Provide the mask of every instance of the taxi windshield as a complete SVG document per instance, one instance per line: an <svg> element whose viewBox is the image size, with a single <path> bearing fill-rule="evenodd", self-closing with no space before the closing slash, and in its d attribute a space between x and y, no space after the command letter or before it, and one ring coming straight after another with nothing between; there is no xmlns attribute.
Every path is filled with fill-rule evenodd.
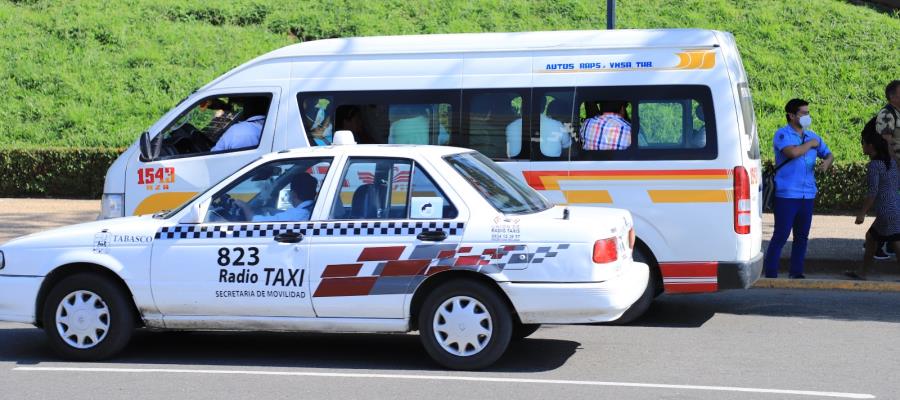
<svg viewBox="0 0 900 400"><path fill-rule="evenodd" d="M472 185L494 208L505 214L528 214L543 211L549 209L553 205L536 191L515 177L482 154L477 152L468 152L443 157L446 161Z"/></svg>

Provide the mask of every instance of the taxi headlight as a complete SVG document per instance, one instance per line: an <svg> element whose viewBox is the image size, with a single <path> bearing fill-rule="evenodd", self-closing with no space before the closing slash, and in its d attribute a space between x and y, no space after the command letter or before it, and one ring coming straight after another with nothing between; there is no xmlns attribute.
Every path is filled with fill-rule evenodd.
<svg viewBox="0 0 900 400"><path fill-rule="evenodd" d="M2 250L0 250L0 270L4 269L5 267L5 256Z"/></svg>
<svg viewBox="0 0 900 400"><path fill-rule="evenodd" d="M124 217L124 194L118 194L106 193L102 195L100 219L104 219Z"/></svg>

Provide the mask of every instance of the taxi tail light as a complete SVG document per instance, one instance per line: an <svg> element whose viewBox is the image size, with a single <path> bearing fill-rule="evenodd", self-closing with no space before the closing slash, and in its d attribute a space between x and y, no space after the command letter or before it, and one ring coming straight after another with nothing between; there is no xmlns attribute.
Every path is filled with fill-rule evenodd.
<svg viewBox="0 0 900 400"><path fill-rule="evenodd" d="M751 229L751 214L750 185L749 176L746 169L742 166L738 166L734 168L733 180L734 179L733 189L734 213L734 229L737 234L749 234Z"/></svg>
<svg viewBox="0 0 900 400"><path fill-rule="evenodd" d="M594 263L603 264L612 262L618 260L617 241L615 237L606 239L597 240L594 245L592 258Z"/></svg>

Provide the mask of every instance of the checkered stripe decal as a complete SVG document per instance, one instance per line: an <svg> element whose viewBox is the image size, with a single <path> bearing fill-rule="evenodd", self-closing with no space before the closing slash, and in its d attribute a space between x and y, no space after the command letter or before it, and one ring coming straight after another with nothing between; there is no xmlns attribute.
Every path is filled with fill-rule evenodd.
<svg viewBox="0 0 900 400"><path fill-rule="evenodd" d="M318 223L301 223L297 224L281 223L239 224L229 225L180 225L159 228L155 236L156 240L179 239L243 238L264 237L273 237L284 232L298 232L305 236L392 236L417 235L426 230L442 229L450 236L462 235L465 225L461 222L429 221L417 221L415 222L340 222Z"/></svg>
<svg viewBox="0 0 900 400"><path fill-rule="evenodd" d="M553 258L563 251L569 249L570 244L562 244L538 247L534 252L527 252L525 245L511 245L493 246L476 249L471 246L451 244L430 244L411 247L411 251L407 251L407 246L394 246L370 247L362 249L355 263L328 265L323 271L320 282L312 297L357 296L388 294L405 294L412 293L424 279L431 275L453 269L463 269L488 274L501 272L507 265L524 263L539 264L548 258ZM370 275L359 276L362 270L373 271Z"/></svg>

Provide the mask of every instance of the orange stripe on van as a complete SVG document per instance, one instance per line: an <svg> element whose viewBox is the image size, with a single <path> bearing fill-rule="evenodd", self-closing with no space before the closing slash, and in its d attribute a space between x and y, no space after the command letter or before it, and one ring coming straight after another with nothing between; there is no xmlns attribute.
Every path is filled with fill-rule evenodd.
<svg viewBox="0 0 900 400"><path fill-rule="evenodd" d="M730 178L730 171L726 169L697 169L695 170L619 170L587 171L583 170L575 171L523 171L523 175L527 183L535 189L540 190L560 190L559 181L564 180L725 180Z"/></svg>
<svg viewBox="0 0 900 400"><path fill-rule="evenodd" d="M157 193L149 196L139 203L134 212L134 215L142 215L155 213L160 211L173 209L178 207L198 193L196 192L165 192L163 193Z"/></svg>
<svg viewBox="0 0 900 400"><path fill-rule="evenodd" d="M648 194L652 202L657 203L721 203L730 201L729 191L725 190L647 190Z"/></svg>
<svg viewBox="0 0 900 400"><path fill-rule="evenodd" d="M587 204L602 203L611 204L613 201L608 191L604 190L572 190L570 191L563 191L567 204Z"/></svg>

